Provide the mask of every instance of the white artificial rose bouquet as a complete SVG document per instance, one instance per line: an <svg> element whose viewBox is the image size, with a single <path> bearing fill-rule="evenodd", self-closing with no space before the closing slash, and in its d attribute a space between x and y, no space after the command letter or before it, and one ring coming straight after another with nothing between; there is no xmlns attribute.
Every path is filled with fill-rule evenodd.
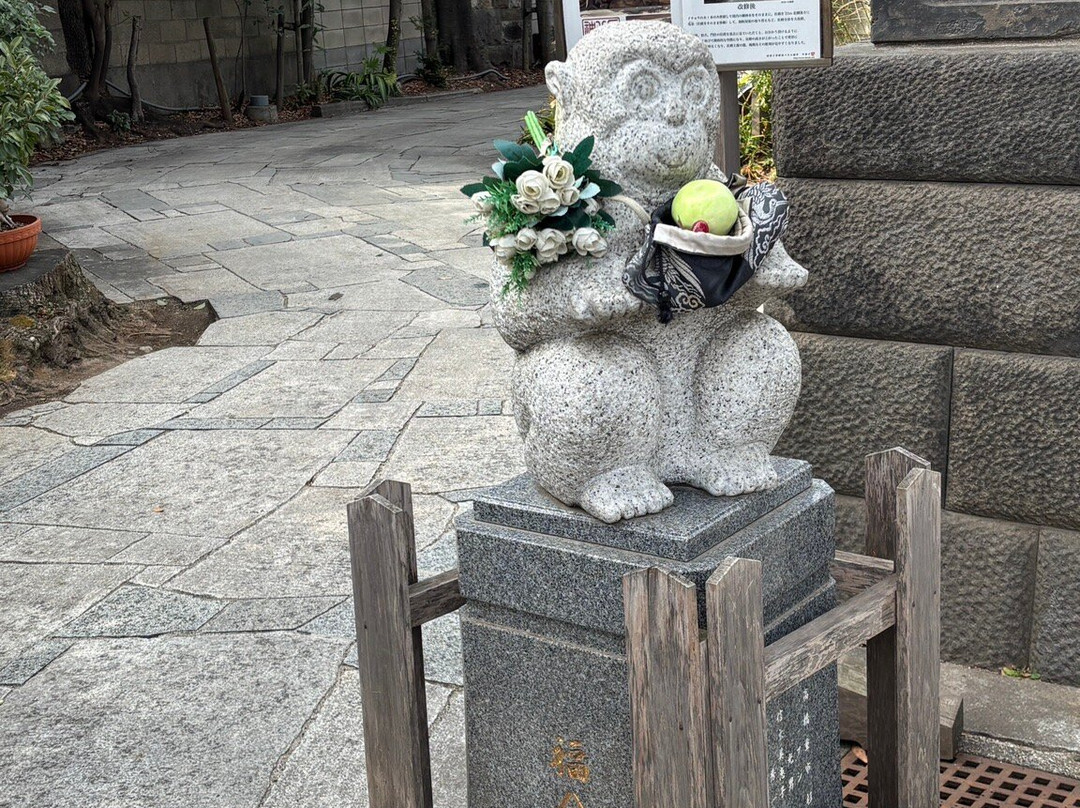
<svg viewBox="0 0 1080 808"><path fill-rule="evenodd" d="M535 147L497 140L494 145L504 158L492 166L495 176L464 186L461 191L472 199L479 219L485 223L485 243L493 249L496 259L510 271L502 291L523 291L542 266L549 265L569 255L590 259L604 257L608 248L604 236L614 228L614 220L603 208L603 200L622 193L618 185L602 178L591 167L592 137L587 137L572 148L562 148L542 131L534 112L526 115L526 125Z"/></svg>

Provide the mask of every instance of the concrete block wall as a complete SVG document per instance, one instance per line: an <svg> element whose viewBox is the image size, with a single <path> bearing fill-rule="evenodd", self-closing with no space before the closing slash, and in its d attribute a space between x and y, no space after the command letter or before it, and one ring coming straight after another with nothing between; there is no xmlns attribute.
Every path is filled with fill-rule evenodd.
<svg viewBox="0 0 1080 808"><path fill-rule="evenodd" d="M319 17L320 32L318 42L320 47L313 56L317 69L360 72L364 59L376 52L377 48L385 44L389 17L388 3L383 0L321 0L323 9ZM402 74L412 72L418 64L418 54L423 53L422 31L417 25L421 19L420 0L404 0L401 20L398 72Z"/></svg>
<svg viewBox="0 0 1080 808"><path fill-rule="evenodd" d="M878 46L864 44L838 49L833 67L779 72L773 109L779 181L793 202L793 217L785 246L812 271L808 287L770 310L796 333L804 361L804 389L796 415L777 451L809 460L839 494L840 545L853 551L863 547L863 455L900 444L926 457L944 474L943 561L943 654L947 660L990 668L1030 665L1051 681L1080 686L1080 226L1080 42L1053 42Z"/></svg>
<svg viewBox="0 0 1080 808"><path fill-rule="evenodd" d="M262 2L243 3L236 0L117 0L113 11L114 37L109 80L127 91L126 68L132 16L142 16L143 29L137 66L141 92L145 100L172 107L217 105L216 89L209 61L202 20L210 16L220 64L229 93L236 95L240 89L240 61L241 33L245 33L247 83L250 94L273 94L276 84L276 36ZM321 0L323 10L318 13L319 32L314 57L315 70L361 70L363 60L385 43L388 19L388 0ZM423 47L422 33L413 22L420 18L420 0L406 0L403 7L398 73L411 72ZM57 41L57 49L45 58L45 67L52 76L65 76L68 72L59 17L53 12L42 17ZM285 77L289 90L297 83L294 34L288 31L285 40Z"/></svg>

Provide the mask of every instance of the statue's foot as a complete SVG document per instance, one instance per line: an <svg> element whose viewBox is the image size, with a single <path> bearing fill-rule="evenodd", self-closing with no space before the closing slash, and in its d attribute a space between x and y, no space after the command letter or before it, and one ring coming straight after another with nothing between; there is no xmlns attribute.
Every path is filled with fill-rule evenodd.
<svg viewBox="0 0 1080 808"><path fill-rule="evenodd" d="M672 503L674 495L653 472L641 466L629 466L598 475L587 483L579 499L580 506L595 518L608 523L659 512Z"/></svg>
<svg viewBox="0 0 1080 808"><path fill-rule="evenodd" d="M756 450L739 450L735 452L725 453L701 458L688 478L690 484L706 491L713 496L730 496L770 489L777 483L777 474L770 461L767 453Z"/></svg>

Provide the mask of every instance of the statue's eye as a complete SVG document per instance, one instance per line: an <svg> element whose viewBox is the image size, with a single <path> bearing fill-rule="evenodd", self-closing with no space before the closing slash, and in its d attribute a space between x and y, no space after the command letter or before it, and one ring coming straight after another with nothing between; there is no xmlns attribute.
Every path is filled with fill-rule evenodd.
<svg viewBox="0 0 1080 808"><path fill-rule="evenodd" d="M708 97L709 91L705 76L698 71L694 72L686 76L683 82L683 93L688 102L695 105L702 105Z"/></svg>
<svg viewBox="0 0 1080 808"><path fill-rule="evenodd" d="M651 102L657 98L661 89L658 77L654 74L648 71L641 71L636 74L632 80L631 89L639 101L646 104Z"/></svg>

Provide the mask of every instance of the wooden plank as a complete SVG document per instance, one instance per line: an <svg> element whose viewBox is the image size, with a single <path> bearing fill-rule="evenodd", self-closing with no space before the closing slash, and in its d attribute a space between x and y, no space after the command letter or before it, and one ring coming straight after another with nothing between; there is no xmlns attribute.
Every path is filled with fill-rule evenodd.
<svg viewBox="0 0 1080 808"><path fill-rule="evenodd" d="M769 804L764 664L764 642L761 562L729 557L717 568L706 584L708 635L709 704L713 757L712 805L722 808L767 808Z"/></svg>
<svg viewBox="0 0 1080 808"><path fill-rule="evenodd" d="M841 657L838 667L840 724L840 738L866 747L867 711L865 653L863 649L854 649ZM958 695L942 691L939 700L939 730L940 756L942 760L953 760L957 756L964 723L963 698Z"/></svg>
<svg viewBox="0 0 1080 808"><path fill-rule="evenodd" d="M938 726L940 671L940 527L941 487L940 474L926 469L913 469L897 489L897 522L896 675L898 804L915 808L937 808L939 784L939 730Z"/></svg>
<svg viewBox="0 0 1080 808"><path fill-rule="evenodd" d="M894 563L890 560L842 551L837 551L831 566L831 573L837 584L837 591L844 598L851 597L872 586L894 572Z"/></svg>
<svg viewBox="0 0 1080 808"><path fill-rule="evenodd" d="M868 767L868 796L870 805L891 808L898 805L898 785L896 781L897 745L896 678L897 642L896 631L893 627L867 643L868 723L867 737ZM866 492L867 518L866 555L894 560L897 546L896 511L896 491L899 484L913 468L929 468L928 462L903 449L896 448L866 456Z"/></svg>
<svg viewBox="0 0 1080 808"><path fill-rule="evenodd" d="M371 808L431 808L432 801L421 629L413 626L410 611L410 586L417 578L410 486L388 480L377 485L347 507L357 636L357 648L363 710L369 801Z"/></svg>
<svg viewBox="0 0 1080 808"><path fill-rule="evenodd" d="M696 589L692 582L672 573L653 568L627 573L623 578L627 660L629 669L635 808L706 808L706 768L709 752L705 707L705 660L699 635Z"/></svg>
<svg viewBox="0 0 1080 808"><path fill-rule="evenodd" d="M886 630L895 623L897 578L890 576L821 616L786 635L765 649L765 670L766 698L772 699L817 672L837 661L840 656Z"/></svg>
<svg viewBox="0 0 1080 808"><path fill-rule="evenodd" d="M413 626L419 626L457 610L466 603L460 592L458 568L454 568L431 578L412 584L409 589L411 620Z"/></svg>

